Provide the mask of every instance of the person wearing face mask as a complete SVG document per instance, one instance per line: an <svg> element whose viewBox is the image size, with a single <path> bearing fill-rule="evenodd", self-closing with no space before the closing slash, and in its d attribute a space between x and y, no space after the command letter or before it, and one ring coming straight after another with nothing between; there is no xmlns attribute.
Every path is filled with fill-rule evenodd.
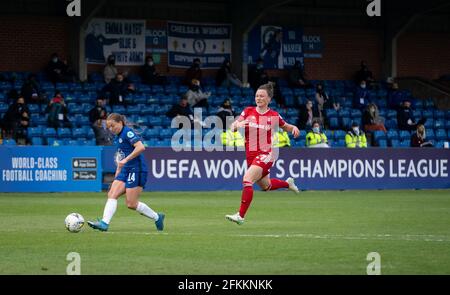
<svg viewBox="0 0 450 295"><path fill-rule="evenodd" d="M57 53L53 53L51 57L51 59L48 63L46 69L46 73L48 78L53 84L63 82L65 82L65 77L67 73L68 69L68 67L66 63L61 60L60 59Z"/></svg>
<svg viewBox="0 0 450 295"><path fill-rule="evenodd" d="M320 118L319 110L315 105L314 107L312 100L307 100L306 104L305 104L300 107L299 114L299 118L297 124L297 126L301 129L308 129L312 127L313 122L316 118Z"/></svg>
<svg viewBox="0 0 450 295"><path fill-rule="evenodd" d="M362 110L365 108L368 103L369 92L367 88L367 84L365 80L361 81L354 94L353 103L353 108L356 108Z"/></svg>
<svg viewBox="0 0 450 295"><path fill-rule="evenodd" d="M362 117L362 127L363 125L366 132L379 130L382 131L387 132L387 131L384 125L384 118L380 116L379 115L378 107L374 103L370 103L365 110Z"/></svg>
<svg viewBox="0 0 450 295"><path fill-rule="evenodd" d="M111 80L111 82L104 86L101 93L101 97L109 97L109 105L126 105L125 98L131 93L135 91L133 84L128 83L124 78L124 76L122 73L118 73L115 79Z"/></svg>
<svg viewBox="0 0 450 295"><path fill-rule="evenodd" d="M68 109L64 101L64 99L60 91L56 91L53 99L49 103L46 109L46 113L48 113L48 126L56 129L59 128L72 128L72 125L68 118L67 113L68 115Z"/></svg>
<svg viewBox="0 0 450 295"><path fill-rule="evenodd" d="M26 144L26 131L29 125L29 112L28 108L25 103L25 100L23 96L19 95L17 101L11 105L9 107L3 118L3 122L2 126L3 130L3 138L12 138L19 144Z"/></svg>
<svg viewBox="0 0 450 295"><path fill-rule="evenodd" d="M97 120L102 119L100 120L105 120L107 116L107 111L105 107L105 100L104 98L99 96L96 101L96 105L88 112L89 120L93 125Z"/></svg>
<svg viewBox="0 0 450 295"><path fill-rule="evenodd" d="M190 86L193 79L201 81L202 79L202 73L201 66L201 62L199 58L195 58L190 68L188 68L185 74L184 80L183 82L186 86Z"/></svg>
<svg viewBox="0 0 450 295"><path fill-rule="evenodd" d="M397 118L398 128L401 130L416 130L418 124L424 124L426 120L426 119L422 118L417 123L414 117L413 112L411 108L411 102L407 99L405 99L402 104L402 106L398 109L397 114Z"/></svg>
<svg viewBox="0 0 450 295"><path fill-rule="evenodd" d="M355 122L353 122L352 125L351 130L348 131L345 137L345 141L347 149L348 148L366 148L367 146L367 140L365 134L361 129L360 131L359 125Z"/></svg>
<svg viewBox="0 0 450 295"><path fill-rule="evenodd" d="M329 148L328 141L327 136L323 133L321 132L320 123L318 120L314 120L312 126L311 131L307 133L306 138L306 146L310 148L323 147Z"/></svg>
<svg viewBox="0 0 450 295"><path fill-rule="evenodd" d="M104 68L103 72L105 83L110 83L112 79L114 79L116 76L118 72L118 71L115 65L116 60L114 55L109 55L107 59L107 63Z"/></svg>
<svg viewBox="0 0 450 295"><path fill-rule="evenodd" d="M244 146L245 141L243 137L239 131L234 131L234 132L227 128L227 117L230 125L233 122L236 115L232 107L230 99L225 99L221 106L220 106L216 115L222 122L222 132L221 136L222 144L226 146Z"/></svg>
<svg viewBox="0 0 450 295"><path fill-rule="evenodd" d="M180 99L178 103L172 106L170 110L166 112L166 116L172 119L179 116L184 116L189 118L192 127L194 120L193 112L188 103L188 100L185 94ZM187 125L182 127L187 128Z"/></svg>
<svg viewBox="0 0 450 295"><path fill-rule="evenodd" d="M410 147L433 147L433 143L430 141L426 141L426 131L424 125L420 124L418 124L416 130L416 131L411 137Z"/></svg>
<svg viewBox="0 0 450 295"><path fill-rule="evenodd" d="M152 56L147 56L145 63L142 67L141 70L141 75L143 83L145 83L151 85L162 85L166 84L166 78L158 73L157 74L156 69L154 61Z"/></svg>
<svg viewBox="0 0 450 295"><path fill-rule="evenodd" d="M200 86L200 81L196 79L193 79L190 86L188 91L186 92L186 96L188 100L189 105L194 108L197 107L204 107L209 108L208 99L211 94L210 92L203 92Z"/></svg>

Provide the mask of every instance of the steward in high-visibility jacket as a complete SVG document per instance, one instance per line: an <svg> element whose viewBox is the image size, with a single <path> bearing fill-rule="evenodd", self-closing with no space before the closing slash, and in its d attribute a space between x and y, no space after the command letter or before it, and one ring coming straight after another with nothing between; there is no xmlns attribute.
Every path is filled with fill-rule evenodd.
<svg viewBox="0 0 450 295"><path fill-rule="evenodd" d="M222 145L227 146L231 146L242 147L245 145L245 141L244 138L239 131L232 132L231 130L226 130L228 131L223 131L221 135Z"/></svg>
<svg viewBox="0 0 450 295"><path fill-rule="evenodd" d="M352 126L352 130L348 131L345 137L346 147L349 148L366 148L367 146L367 140L365 134L361 129L360 131L358 126L355 126L357 127Z"/></svg>
<svg viewBox="0 0 450 295"><path fill-rule="evenodd" d="M275 147L290 147L291 145L289 136L287 132L285 131L279 130L279 131L274 133L272 140L272 145Z"/></svg>
<svg viewBox="0 0 450 295"><path fill-rule="evenodd" d="M309 147L314 147L315 145L319 145L328 146L328 141L327 137L324 133L320 132L320 126L319 128L317 123L316 125L318 126L314 127L315 124L313 124L313 127L311 131L307 133L306 138L306 146Z"/></svg>

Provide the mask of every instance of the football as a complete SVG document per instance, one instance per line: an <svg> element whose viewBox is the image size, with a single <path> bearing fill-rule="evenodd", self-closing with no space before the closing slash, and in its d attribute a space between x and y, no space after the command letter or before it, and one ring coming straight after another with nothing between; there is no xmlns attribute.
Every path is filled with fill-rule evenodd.
<svg viewBox="0 0 450 295"><path fill-rule="evenodd" d="M70 213L65 219L65 225L66 229L70 232L76 233L80 231L84 225L84 219L82 215L78 213Z"/></svg>

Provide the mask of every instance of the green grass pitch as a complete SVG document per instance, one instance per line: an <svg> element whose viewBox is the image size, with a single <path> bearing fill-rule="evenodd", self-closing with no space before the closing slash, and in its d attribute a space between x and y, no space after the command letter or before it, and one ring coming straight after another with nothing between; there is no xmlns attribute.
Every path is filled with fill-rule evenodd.
<svg viewBox="0 0 450 295"><path fill-rule="evenodd" d="M240 192L145 192L140 199L156 210L166 213L166 227L163 233L157 232L152 221L126 208L123 197L119 201L118 209L107 233L95 231L86 226L80 233L69 233L64 226L64 219L70 212L79 212L87 220L101 216L105 200L105 193L0 194L0 274L65 274L67 265L66 255L70 252L79 252L81 259L81 274L344 274L366 274L368 252L378 252L381 257L381 274L450 274L450 190L407 190L399 191L307 191L297 195L287 191L256 192L244 225L239 226L226 220L223 215L236 212L240 202Z"/></svg>

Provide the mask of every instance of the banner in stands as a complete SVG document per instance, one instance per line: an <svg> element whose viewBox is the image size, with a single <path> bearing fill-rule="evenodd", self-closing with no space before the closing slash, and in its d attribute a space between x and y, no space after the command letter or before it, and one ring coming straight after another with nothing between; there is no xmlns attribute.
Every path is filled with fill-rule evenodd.
<svg viewBox="0 0 450 295"><path fill-rule="evenodd" d="M303 39L304 58L322 58L323 46L324 48L323 41L320 35L305 35L304 34Z"/></svg>
<svg viewBox="0 0 450 295"><path fill-rule="evenodd" d="M147 21L146 30L146 52L151 54L154 53L167 53L167 24L164 22L157 22Z"/></svg>
<svg viewBox="0 0 450 295"><path fill-rule="evenodd" d="M303 30L300 28L290 28L275 26L255 26L252 31L248 34L247 55L248 64L255 64L257 59L261 57L264 61L264 69L283 69L291 67L298 61L303 65L304 64L303 41Z"/></svg>
<svg viewBox="0 0 450 295"><path fill-rule="evenodd" d="M450 149L387 149L379 148L357 149L323 149L288 148L280 150L280 158L271 170L271 177L283 179L294 176L299 187L305 190L378 189L427 189L450 188L449 168L450 156ZM152 191L241 190L242 186L242 176L246 168L244 152L175 152L168 148L148 148L145 153L149 169L148 181L145 189ZM112 149L107 161L111 167L105 168L114 171Z"/></svg>
<svg viewBox="0 0 450 295"><path fill-rule="evenodd" d="M116 59L116 65L143 65L145 57L146 26L144 20L103 19L94 18L90 21L85 33L85 57L87 63L96 64L104 64L109 55L114 55Z"/></svg>
<svg viewBox="0 0 450 295"><path fill-rule="evenodd" d="M230 24L215 24L193 23L183 23L170 21L167 23L168 43L168 52L169 66L186 68L192 65L193 59L198 58L201 60L201 67L207 69L216 69L220 67L225 59L231 60L231 32L232 28Z"/></svg>
<svg viewBox="0 0 450 295"><path fill-rule="evenodd" d="M101 164L101 147L71 147L67 146L51 147L15 147L0 147L0 176L0 192L64 192L87 191L101 191L101 186L102 173Z"/></svg>

